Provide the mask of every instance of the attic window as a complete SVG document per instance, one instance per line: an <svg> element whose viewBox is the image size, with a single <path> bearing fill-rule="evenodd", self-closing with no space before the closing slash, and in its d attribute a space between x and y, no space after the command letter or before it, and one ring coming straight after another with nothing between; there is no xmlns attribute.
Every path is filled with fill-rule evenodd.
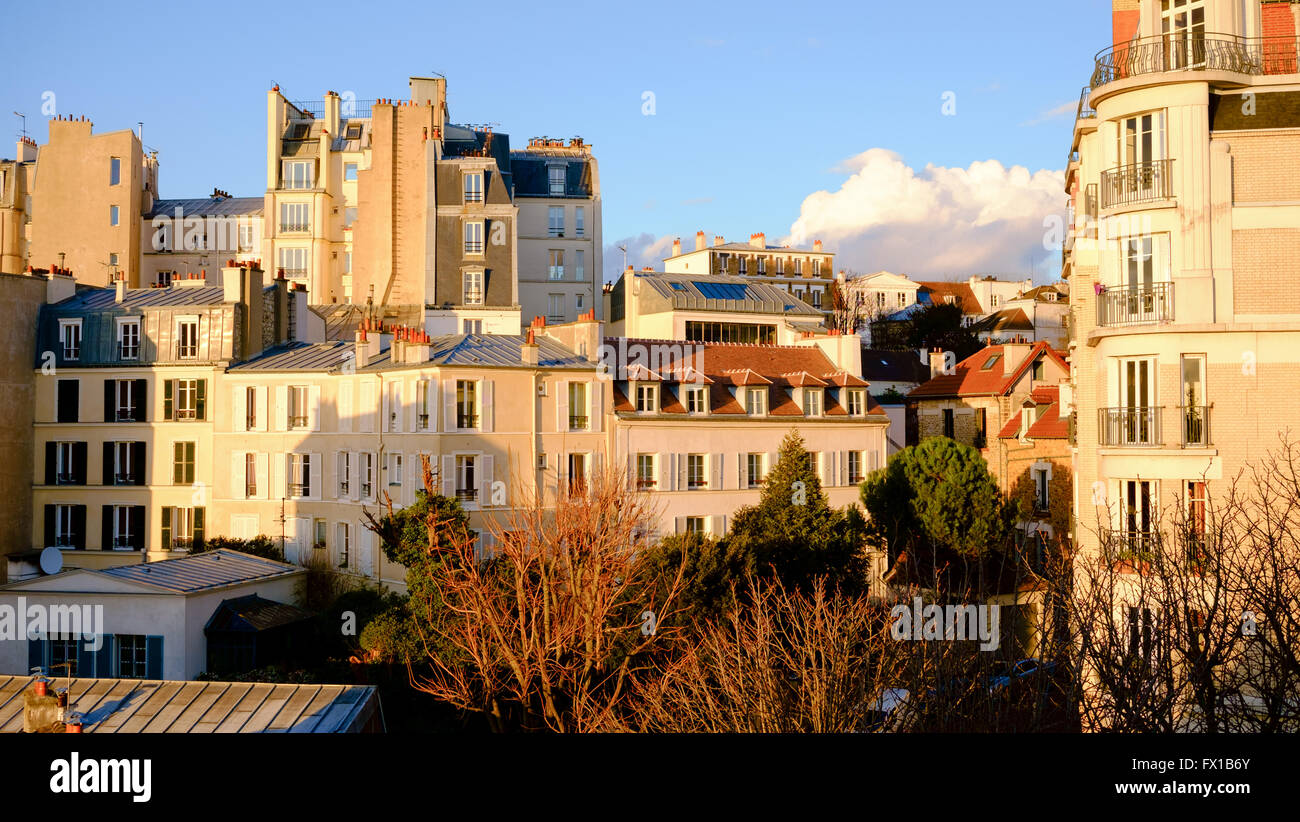
<svg viewBox="0 0 1300 822"><path fill-rule="evenodd" d="M986 360L981 369L981 370L986 371L992 370L995 365L1001 358L1001 353L994 353Z"/></svg>
<svg viewBox="0 0 1300 822"><path fill-rule="evenodd" d="M676 282L670 284L672 289L676 291L682 291L686 290L684 284Z"/></svg>
<svg viewBox="0 0 1300 822"><path fill-rule="evenodd" d="M307 137L310 126L306 124L297 124L293 126L292 139L303 139Z"/></svg>
<svg viewBox="0 0 1300 822"><path fill-rule="evenodd" d="M1033 364L1032 368L1031 379L1034 381L1042 381L1045 376L1045 365L1044 361L1040 359Z"/></svg>
<svg viewBox="0 0 1300 822"><path fill-rule="evenodd" d="M356 140L361 138L362 130L362 126L359 124L349 124L347 127L345 140Z"/></svg>

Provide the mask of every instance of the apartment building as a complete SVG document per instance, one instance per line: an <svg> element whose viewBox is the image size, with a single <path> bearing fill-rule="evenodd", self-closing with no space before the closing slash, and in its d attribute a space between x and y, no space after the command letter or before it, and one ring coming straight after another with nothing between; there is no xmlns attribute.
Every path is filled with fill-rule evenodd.
<svg viewBox="0 0 1300 822"><path fill-rule="evenodd" d="M550 325L571 322L591 310L604 311L596 289L602 273L601 197L598 167L590 146L577 136L567 141L543 137L530 139L527 148L510 152L510 167L518 216L518 285L522 317L544 316Z"/></svg>
<svg viewBox="0 0 1300 822"><path fill-rule="evenodd" d="M36 155L38 150L36 142L24 135L18 142L15 159L0 159L0 273L16 274L25 270L28 264L31 215L32 211L31 198Z"/></svg>
<svg viewBox="0 0 1300 822"><path fill-rule="evenodd" d="M697 231L693 250L683 251L680 239L674 241L671 256L664 260L664 271L670 273L746 276L774 285L824 313L831 311L834 253L824 251L821 240L815 240L811 249L800 249L768 244L764 233L752 234L747 243L727 243L722 236L715 236L712 245L707 245L704 231Z"/></svg>
<svg viewBox="0 0 1300 822"><path fill-rule="evenodd" d="M869 472L884 465L889 419L868 393L868 383L858 375L856 357L839 363L823 347L755 344L683 343L679 340L607 339L613 386L613 450L615 464L626 470L638 489L650 493L660 512L658 534L698 532L717 537L725 533L734 510L759 502L763 480L775 464L781 442L789 431L796 428L805 441L809 461L833 507L859 502L858 486Z"/></svg>
<svg viewBox="0 0 1300 822"><path fill-rule="evenodd" d="M221 190L215 190L208 198L155 200L152 209L142 222L138 279L141 286L168 286L173 281L205 276L209 269L215 271L231 259L242 263L260 261L264 228L263 221L264 199L260 197L236 198Z"/></svg>
<svg viewBox="0 0 1300 822"><path fill-rule="evenodd" d="M1291 285L1300 249L1300 186L1291 161L1300 147L1296 2L1116 1L1113 5L1113 45L1100 51L1077 109L1065 179L1076 219L1064 251L1063 275L1070 283L1072 378L1077 419L1074 544L1119 559L1144 555L1163 513L1184 512L1193 528L1203 527L1204 501L1217 497L1240 469L1278 444L1277 435L1292 424L1300 333L1300 294Z"/></svg>
<svg viewBox="0 0 1300 822"><path fill-rule="evenodd" d="M1034 342L1045 341L1058 350L1065 350L1068 344L1068 284L1062 284L1036 287L1001 302L1002 307L972 325L972 330L981 341L990 344L1014 338L1024 338Z"/></svg>

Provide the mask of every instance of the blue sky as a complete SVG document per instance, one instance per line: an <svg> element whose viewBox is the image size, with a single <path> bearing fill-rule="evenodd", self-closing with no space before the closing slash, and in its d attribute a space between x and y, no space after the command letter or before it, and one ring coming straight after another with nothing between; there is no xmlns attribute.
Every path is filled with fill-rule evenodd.
<svg viewBox="0 0 1300 822"><path fill-rule="evenodd" d="M594 145L601 167L606 247L630 241L629 263L648 263L673 235L689 244L697 228L735 241L764 230L769 239L823 237L843 267L954 277L989 270L1022 273L1034 264L1049 279L1051 254L1028 236L1036 215L999 216L1004 207L1062 211L1066 195L1042 176L1029 183L1009 170L1059 172L1064 164L1075 103L1091 72L1093 54L1109 43L1109 1L969 3L932 0L926 3L658 3L643 5L527 2L480 5L381 2L304 5L230 2L219 6L32 3L24 7L20 47L0 79L0 104L27 114L28 132L44 142L43 93L53 92L58 114L89 115L98 131L144 125L144 143L160 151L163 197L200 196L218 187L240 196L264 192L264 92L277 82L292 99L319 100L325 90L354 91L358 99L406 96L408 75L438 72L447 76L451 117L458 122L498 124L521 147L530 135L581 136ZM930 205L894 216L891 204L915 200L919 180ZM800 220L808 197L825 190L819 213ZM953 92L956 115L943 115L944 92ZM645 91L654 94L654 115L643 114Z"/></svg>

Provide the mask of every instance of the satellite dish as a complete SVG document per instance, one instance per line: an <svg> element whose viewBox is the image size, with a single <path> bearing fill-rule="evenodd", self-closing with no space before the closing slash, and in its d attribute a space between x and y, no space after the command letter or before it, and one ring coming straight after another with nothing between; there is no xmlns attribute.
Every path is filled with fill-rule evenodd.
<svg viewBox="0 0 1300 822"><path fill-rule="evenodd" d="M63 565L62 552L57 547L49 546L44 549L40 555L39 564L42 572L48 575L56 574L60 572Z"/></svg>

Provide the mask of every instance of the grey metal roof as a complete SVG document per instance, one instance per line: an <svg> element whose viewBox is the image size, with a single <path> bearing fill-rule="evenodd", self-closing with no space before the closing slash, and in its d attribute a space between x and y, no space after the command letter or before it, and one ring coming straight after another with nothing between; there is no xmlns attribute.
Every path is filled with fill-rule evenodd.
<svg viewBox="0 0 1300 822"><path fill-rule="evenodd" d="M784 251L794 254L819 254L832 256L834 252L824 251L816 251L812 249L770 245L764 245L762 249L756 248L745 242L732 242L719 245L711 245L702 250L714 249L725 251ZM683 254L694 253L695 249L684 249Z"/></svg>
<svg viewBox="0 0 1300 822"><path fill-rule="evenodd" d="M821 318L823 313L775 285L748 277L725 275L698 275L652 272L634 272L638 285L643 289L647 288L659 296L666 305L678 310L698 310L795 315ZM735 294L738 298L727 298L728 294Z"/></svg>
<svg viewBox="0 0 1300 822"><path fill-rule="evenodd" d="M231 366L228 370L232 372L241 371L321 371L328 372L339 368L353 351L353 344L345 341L334 341L325 343L306 343L298 342L285 344L269 348L253 359Z"/></svg>
<svg viewBox="0 0 1300 822"><path fill-rule="evenodd" d="M160 306L214 306L223 304L225 300L224 289L219 286L173 286L164 288L150 288L128 289L122 303L115 303L115 288L94 288L81 291L71 298L53 305L58 313L109 308L128 309Z"/></svg>
<svg viewBox="0 0 1300 822"><path fill-rule="evenodd" d="M353 340L357 329L369 310L373 310L375 318L383 321L386 326L397 325L419 327L423 324L424 305L393 305L371 306L349 303L332 303L311 306L311 309L326 320L326 340Z"/></svg>
<svg viewBox="0 0 1300 822"><path fill-rule="evenodd" d="M522 367L522 346L527 339L522 335L457 334L432 337L429 365L493 367ZM595 367L593 363L552 339L537 335L538 353L538 367L551 369L560 368L589 369ZM363 370L385 370L410 366L392 363L387 351Z"/></svg>
<svg viewBox="0 0 1300 822"><path fill-rule="evenodd" d="M258 557L227 549L217 550L173 559L102 569L95 572L127 580L151 585L182 593L190 593L237 583L278 577L301 571L298 566Z"/></svg>
<svg viewBox="0 0 1300 822"><path fill-rule="evenodd" d="M228 216L260 216L263 212L265 202L263 197L234 197L230 198L162 199L155 201L150 217L160 216L175 217L175 209L180 208L184 217Z"/></svg>
<svg viewBox="0 0 1300 822"><path fill-rule="evenodd" d="M83 716L83 733L361 733L378 709L378 697L374 687L330 684L287 684L75 678L56 678L51 688L68 688L68 710ZM33 676L0 676L0 733L17 733L23 731L24 693L32 688Z"/></svg>

